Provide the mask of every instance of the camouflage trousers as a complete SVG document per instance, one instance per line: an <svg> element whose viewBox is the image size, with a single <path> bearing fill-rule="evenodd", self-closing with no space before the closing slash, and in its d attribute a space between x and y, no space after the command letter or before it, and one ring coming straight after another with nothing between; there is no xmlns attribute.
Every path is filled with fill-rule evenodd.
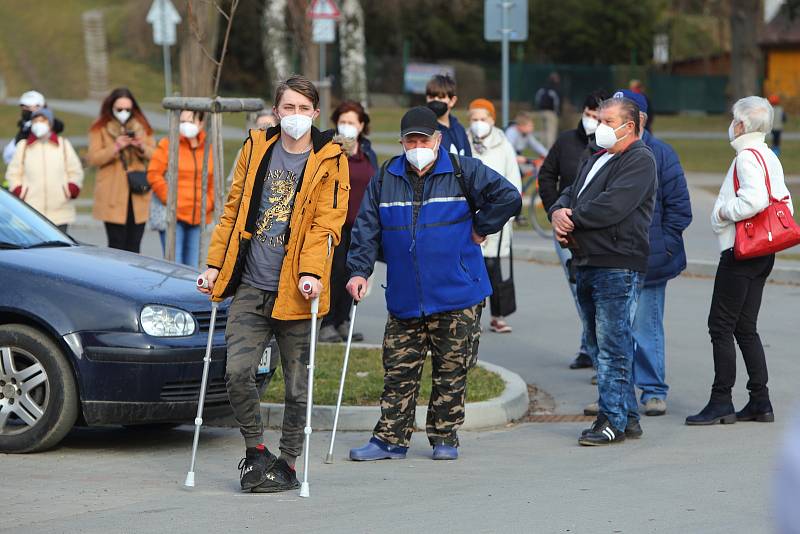
<svg viewBox="0 0 800 534"><path fill-rule="evenodd" d="M432 390L427 413L426 431L431 445L444 444L458 446L457 430L464 422L468 363L472 354L473 330L479 306L474 306L467 309L441 313L415 319L401 320L390 316L386 325L383 346L384 388L381 400L381 417L374 430L374 436L386 443L408 447L415 423L415 412L423 365L429 351L432 355Z"/></svg>
<svg viewBox="0 0 800 534"><path fill-rule="evenodd" d="M285 385L285 407L279 448L286 456L297 457L302 453L308 385L307 369L310 345L310 321L281 321L270 318L278 293L265 291L242 283L237 290L229 309L225 336L227 345L226 384L231 406L247 447L253 447L264 442L259 393L255 381L256 372L262 354L274 335L278 344Z"/></svg>

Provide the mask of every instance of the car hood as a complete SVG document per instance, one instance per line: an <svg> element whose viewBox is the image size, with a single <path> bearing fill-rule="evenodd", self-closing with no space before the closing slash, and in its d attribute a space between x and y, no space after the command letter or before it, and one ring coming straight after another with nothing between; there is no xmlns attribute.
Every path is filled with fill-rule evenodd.
<svg viewBox="0 0 800 534"><path fill-rule="evenodd" d="M135 332L139 330L139 313L145 304L161 304L173 306L194 313L209 313L211 308L208 297L198 292L195 287L197 272L184 266L145 256L112 249L82 245L70 247L59 247L0 251L0 278L4 287L0 294L0 311L7 310L37 318L51 326L53 330L62 335L70 332L92 330Z"/></svg>

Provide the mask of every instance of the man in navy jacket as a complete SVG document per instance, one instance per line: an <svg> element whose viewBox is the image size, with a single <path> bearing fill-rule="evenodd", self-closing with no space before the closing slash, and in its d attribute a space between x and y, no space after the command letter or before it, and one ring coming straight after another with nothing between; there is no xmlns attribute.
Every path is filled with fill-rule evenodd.
<svg viewBox="0 0 800 534"><path fill-rule="evenodd" d="M480 246L486 236L500 231L505 223L519 213L521 202L520 194L509 181L476 159L451 155L441 146L442 134L436 129L436 114L427 107L416 107L407 112L401 122L401 141L405 154L394 158L370 182L353 229L347 265L353 276L346 287L356 301L362 299L380 249L387 265L386 300L389 313L383 342L384 388L381 400L381 415L370 441L365 446L350 450L350 459L362 461L405 457L413 430L417 395L423 364L429 350L432 354L433 384L426 428L434 459L457 459L457 431L463 422L468 359L472 352L472 334L479 306L492 292Z"/></svg>
<svg viewBox="0 0 800 534"><path fill-rule="evenodd" d="M669 280L678 276L686 267L686 256L682 234L692 221L690 197L684 173L677 155L671 146L656 138L646 130L642 130L641 139L652 151L656 161L658 180L657 196L649 233L650 251L646 280L637 305L633 326L636 343L633 370L634 384L642 391L641 398L645 414L649 416L663 415L666 411L666 399L668 388L665 378L665 339L663 323L666 285ZM641 93L623 90L615 94L634 100L639 105L642 125L647 123L647 102ZM638 406L635 397L629 400L633 408Z"/></svg>

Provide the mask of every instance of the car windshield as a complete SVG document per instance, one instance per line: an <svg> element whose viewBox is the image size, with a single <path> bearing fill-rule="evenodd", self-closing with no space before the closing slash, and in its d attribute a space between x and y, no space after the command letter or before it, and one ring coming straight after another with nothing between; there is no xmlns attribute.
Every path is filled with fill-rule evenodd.
<svg viewBox="0 0 800 534"><path fill-rule="evenodd" d="M75 245L74 241L37 212L9 193L0 188L0 249L10 249L55 246L68 246Z"/></svg>

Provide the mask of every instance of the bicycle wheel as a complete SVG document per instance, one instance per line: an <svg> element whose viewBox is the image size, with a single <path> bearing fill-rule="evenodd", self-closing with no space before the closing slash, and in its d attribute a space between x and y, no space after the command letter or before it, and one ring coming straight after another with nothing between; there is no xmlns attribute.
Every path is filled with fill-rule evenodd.
<svg viewBox="0 0 800 534"><path fill-rule="evenodd" d="M531 201L529 207L529 217L534 231L539 235L546 238L552 237L552 227L545 211L542 200L538 192L538 188L535 188L531 196Z"/></svg>

